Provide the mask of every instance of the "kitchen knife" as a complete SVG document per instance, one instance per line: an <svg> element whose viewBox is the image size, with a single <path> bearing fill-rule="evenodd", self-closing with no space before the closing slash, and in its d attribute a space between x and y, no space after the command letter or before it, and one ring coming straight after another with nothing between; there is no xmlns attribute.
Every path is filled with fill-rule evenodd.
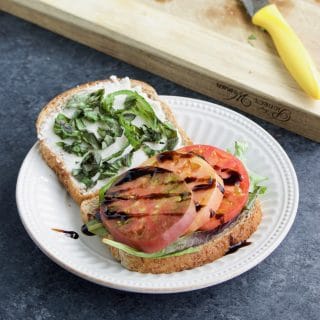
<svg viewBox="0 0 320 320"><path fill-rule="evenodd" d="M252 18L252 23L263 28L271 35L271 36L278 52L285 65L293 77L305 92L310 96L316 99L320 99L320 77L315 64L300 40L292 29L282 16L280 12L274 4L269 4L268 0L240 0L244 5L247 11Z"/></svg>

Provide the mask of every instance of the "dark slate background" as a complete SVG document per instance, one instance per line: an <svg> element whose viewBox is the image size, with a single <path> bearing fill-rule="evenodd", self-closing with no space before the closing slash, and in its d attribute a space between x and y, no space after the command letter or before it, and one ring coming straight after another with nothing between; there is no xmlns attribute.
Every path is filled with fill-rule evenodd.
<svg viewBox="0 0 320 320"><path fill-rule="evenodd" d="M28 236L19 219L15 201L16 181L20 165L26 154L36 140L34 123L38 113L44 104L57 94L80 83L107 77L113 74L140 79L153 85L160 94L178 95L211 100L166 80L47 31L0 11L0 132L1 148L0 152L1 206L2 225L0 235L0 319L176 319L231 319L297 319L320 320L320 199L319 195L320 167L320 148L318 144L252 117L257 122L277 139L291 158L298 175L301 195L297 217L289 235L273 254L255 268L232 280L214 287L187 293L167 295L147 295L122 292L102 287L83 280L67 272L48 259L35 245Z"/></svg>

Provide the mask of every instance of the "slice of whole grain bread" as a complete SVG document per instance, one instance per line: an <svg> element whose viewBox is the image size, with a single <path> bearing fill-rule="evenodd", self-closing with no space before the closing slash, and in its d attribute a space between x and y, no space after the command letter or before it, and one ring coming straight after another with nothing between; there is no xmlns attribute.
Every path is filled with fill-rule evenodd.
<svg viewBox="0 0 320 320"><path fill-rule="evenodd" d="M163 273L170 273L195 268L211 262L225 255L228 251L230 247L248 239L256 230L262 219L262 212L259 200L256 200L254 204L250 210L243 211L236 220L206 243L199 246L199 251L179 256L175 256L166 258L146 258L136 257L114 247L108 246L113 257L121 263L121 265L129 270L144 273L152 273L156 274ZM97 196L93 198L82 202L80 207L82 220L86 223L92 214L96 211L99 206L99 200ZM107 237L113 239L110 235Z"/></svg>
<svg viewBox="0 0 320 320"><path fill-rule="evenodd" d="M79 204L84 200L94 197L99 191L92 191L79 187L80 184L72 177L71 173L67 170L64 162L58 154L52 150L46 142L46 138L42 133L42 127L44 122L50 117L55 117L71 96L85 90L114 81L114 80L106 79L108 80L103 80L86 83L78 86L58 95L45 106L40 113L36 122L36 126L39 139L39 149L43 158L51 169L56 173L59 179L74 200ZM167 120L171 122L175 128L177 128L181 137L183 145L190 145L192 142L183 129L178 124L170 108L167 104L160 100L154 88L144 82L130 79L131 85L133 87L140 86L145 94L152 100L159 101L164 112Z"/></svg>

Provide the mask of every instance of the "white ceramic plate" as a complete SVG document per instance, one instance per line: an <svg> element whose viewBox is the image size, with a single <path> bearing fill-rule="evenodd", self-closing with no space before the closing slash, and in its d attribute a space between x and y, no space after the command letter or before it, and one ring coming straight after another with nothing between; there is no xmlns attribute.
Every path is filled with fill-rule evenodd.
<svg viewBox="0 0 320 320"><path fill-rule="evenodd" d="M277 142L264 130L252 121L235 112L212 103L186 98L165 96L164 98L172 107L178 121L195 143L210 144L223 148L232 147L235 140L246 140L250 146L248 154L248 167L257 172L268 177L268 192L262 199L263 219L259 228L250 239L252 244L209 264L194 269L176 273L158 275L137 273L129 271L113 260L106 248L97 237L86 237L80 233L81 222L78 206L73 202L59 182L55 175L47 166L40 156L36 143L26 157L21 168L17 183L16 197L21 219L29 235L40 249L55 262L67 270L83 278L102 285L123 290L148 293L164 293L188 291L214 285L238 276L261 262L280 244L288 232L294 220L297 208L299 195L297 179L294 169L287 155ZM81 237L76 240L67 237L60 233L52 232L51 227L78 231Z"/></svg>

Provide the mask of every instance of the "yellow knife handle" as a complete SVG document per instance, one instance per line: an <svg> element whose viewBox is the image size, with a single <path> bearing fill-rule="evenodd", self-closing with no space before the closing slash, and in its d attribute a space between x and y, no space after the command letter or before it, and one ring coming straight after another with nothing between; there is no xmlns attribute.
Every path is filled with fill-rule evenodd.
<svg viewBox="0 0 320 320"><path fill-rule="evenodd" d="M252 21L254 24L266 29L271 36L279 54L285 65L293 77L305 92L310 96L316 99L320 99L320 77L316 67L310 56L300 40L285 20L275 5L271 4L266 6L261 9L253 16Z"/></svg>

